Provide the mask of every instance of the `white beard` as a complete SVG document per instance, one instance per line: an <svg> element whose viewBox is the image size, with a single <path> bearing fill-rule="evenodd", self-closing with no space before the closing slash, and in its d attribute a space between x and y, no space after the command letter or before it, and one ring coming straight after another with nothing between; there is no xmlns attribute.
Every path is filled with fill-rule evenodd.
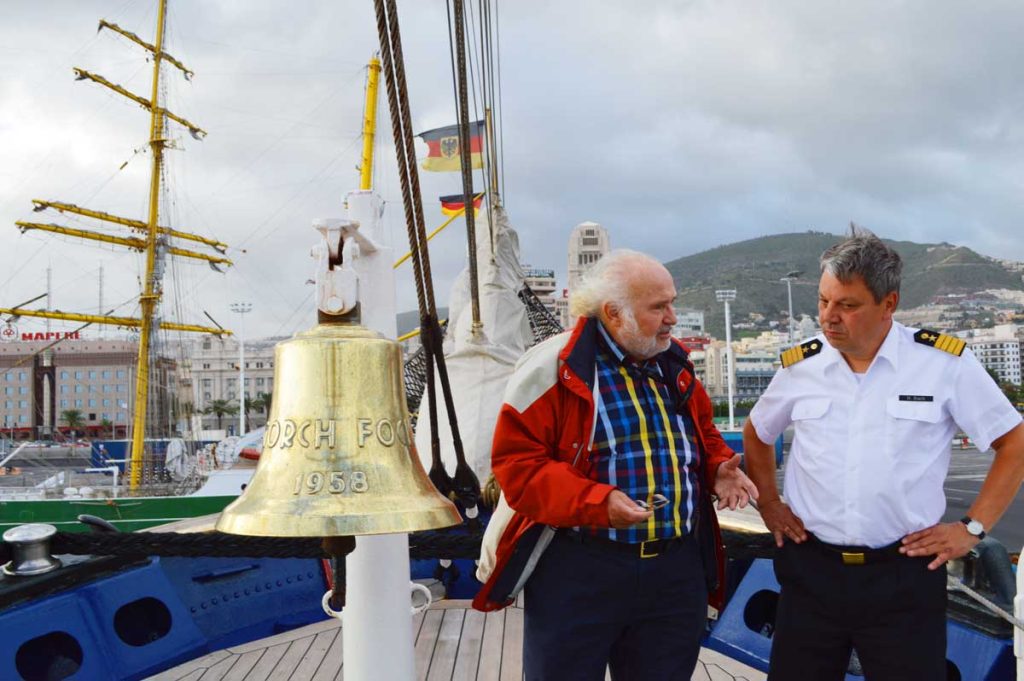
<svg viewBox="0 0 1024 681"><path fill-rule="evenodd" d="M621 344L624 350L630 355L641 360L647 360L668 349L671 344L671 338L661 341L655 336L642 336L634 315L630 309L623 312L624 325L620 331L621 337Z"/></svg>

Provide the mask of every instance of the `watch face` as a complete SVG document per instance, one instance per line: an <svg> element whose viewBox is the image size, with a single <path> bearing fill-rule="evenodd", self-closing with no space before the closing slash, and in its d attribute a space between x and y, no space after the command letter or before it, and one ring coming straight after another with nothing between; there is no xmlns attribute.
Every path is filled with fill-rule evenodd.
<svg viewBox="0 0 1024 681"><path fill-rule="evenodd" d="M983 531L983 525L979 521L975 520L971 520L967 525L967 529L969 533L976 536L981 534Z"/></svg>

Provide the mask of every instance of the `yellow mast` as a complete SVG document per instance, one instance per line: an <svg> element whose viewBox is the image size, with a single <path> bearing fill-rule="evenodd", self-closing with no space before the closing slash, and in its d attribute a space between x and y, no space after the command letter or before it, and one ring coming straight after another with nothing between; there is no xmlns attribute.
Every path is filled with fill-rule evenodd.
<svg viewBox="0 0 1024 681"><path fill-rule="evenodd" d="M50 207L62 213L71 213L129 227L131 229L144 232L148 230L148 222L113 215L109 213L83 208L69 203L36 199L31 200L36 206L33 210L38 212ZM227 250L228 245L222 242L197 235L167 228L159 227L160 233L181 239L193 241L207 245L223 253Z"/></svg>
<svg viewBox="0 0 1024 681"><path fill-rule="evenodd" d="M65 227L57 225L20 221L16 221L16 225L23 233L32 230L38 230L123 246L141 252L147 249L147 240L130 237L120 237L92 231ZM213 265L229 265L234 264L229 259L174 247L167 247L166 253L177 256L203 260ZM171 230L157 230L164 233Z"/></svg>
<svg viewBox="0 0 1024 681"><path fill-rule="evenodd" d="M379 75L381 68L381 61L375 56L370 59L368 66L366 97L364 113L362 159L360 169L360 190L371 190L372 182L373 149L375 130Z"/></svg>
<svg viewBox="0 0 1024 681"><path fill-rule="evenodd" d="M57 201L33 200L37 212L49 208L120 225L145 234L145 238L123 237L51 224L22 221L15 223L22 231L37 230L126 247L146 253L146 267L142 293L139 299L141 310L140 318L82 314L57 311L29 310L21 307L0 309L0 313L22 316L121 326L140 329L131 457L130 488L135 491L141 478L148 404L150 346L154 330L161 329L227 335L231 333L223 328L153 321L162 293L163 258L177 256L205 261L212 267L233 264L227 258L174 247L166 243L169 237L197 242L224 253L228 245L219 241L159 226L159 204L163 152L168 143L165 128L169 119L186 127L195 138L200 139L207 133L196 125L161 106L159 99L161 66L164 61L180 69L188 80L193 73L179 61L163 51L167 0L159 0L155 44L150 44L111 22L101 21L99 27L113 30L149 51L154 61L150 99L142 97L102 77L79 68L74 69L79 80L91 80L137 103L151 114L149 143L152 153L152 160L147 221L136 220Z"/></svg>
<svg viewBox="0 0 1024 681"><path fill-rule="evenodd" d="M148 401L149 375L149 348L153 327L153 314L162 292L162 284L154 278L157 254L159 199L163 149L166 141L164 137L164 112L159 103L159 81L166 9L166 0L159 0L155 46L153 53L153 71L151 95L151 119L150 144L152 155L148 221L148 229L146 237L146 266L143 293L140 297L142 323L139 338L133 423L130 480L130 488L135 489L140 482L144 455L144 441Z"/></svg>
<svg viewBox="0 0 1024 681"><path fill-rule="evenodd" d="M17 317L32 317L65 321L84 322L90 324L100 324L113 325L125 328L142 328L143 319L128 317L121 317L106 315L95 315L69 312L38 310L29 310L22 308L0 308L0 314L7 314ZM227 329L169 322L159 322L159 328L163 330L170 330L203 333L218 335L232 335Z"/></svg>

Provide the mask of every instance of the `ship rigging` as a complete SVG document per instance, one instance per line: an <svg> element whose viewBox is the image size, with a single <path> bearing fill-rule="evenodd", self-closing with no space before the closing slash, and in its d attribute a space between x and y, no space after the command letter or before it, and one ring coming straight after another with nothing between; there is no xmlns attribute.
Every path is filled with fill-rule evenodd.
<svg viewBox="0 0 1024 681"><path fill-rule="evenodd" d="M150 388L151 347L155 330L170 330L224 336L232 333L218 325L213 327L160 320L160 303L164 293L163 278L168 256L205 261L215 270L233 263L223 255L228 246L219 241L161 225L161 184L164 166L164 150L173 147L168 130L168 120L182 126L198 141L207 133L196 124L167 109L161 98L161 70L165 62L180 71L187 81L194 73L177 59L164 51L166 0L159 0L154 43L148 43L135 34L105 20L100 21L98 30L111 30L145 50L153 63L150 96L146 98L85 69L74 67L77 79L94 82L134 102L150 113L149 146L151 156L147 216L145 220L124 217L59 201L33 199L35 212L50 209L128 228L140 236L116 235L47 223L19 221L15 224L23 232L35 230L122 247L144 254L145 262L140 294L137 298L141 313L138 317L113 316L109 314L89 314L50 310L32 310L22 307L0 308L0 314L114 326L139 330L129 481L132 491L140 485L145 451L145 437ZM172 239L194 242L213 249L213 254L172 246Z"/></svg>

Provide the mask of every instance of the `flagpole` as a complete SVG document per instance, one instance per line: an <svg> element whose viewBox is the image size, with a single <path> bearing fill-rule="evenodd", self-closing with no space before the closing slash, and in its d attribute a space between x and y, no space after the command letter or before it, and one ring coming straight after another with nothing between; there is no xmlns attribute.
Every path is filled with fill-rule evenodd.
<svg viewBox="0 0 1024 681"><path fill-rule="evenodd" d="M489 200L487 208L489 238L490 242L490 249L492 260L495 254L493 208L502 206L498 190L497 159L497 150L494 139L492 112L490 107L485 107L485 134L489 152L487 156L490 166L490 185Z"/></svg>
<svg viewBox="0 0 1024 681"><path fill-rule="evenodd" d="M428 242L456 219L464 214L466 210L466 206L464 206L451 216L443 223L429 234L427 237ZM412 256L412 251L411 250L395 262L393 268L397 269L401 265ZM473 197L474 207L475 210L475 201L483 195L482 193Z"/></svg>
<svg viewBox="0 0 1024 681"><path fill-rule="evenodd" d="M486 138L489 149L488 158L490 162L490 196L494 206L500 206L501 202L498 190L497 157L492 115L491 109L485 107L485 130Z"/></svg>

